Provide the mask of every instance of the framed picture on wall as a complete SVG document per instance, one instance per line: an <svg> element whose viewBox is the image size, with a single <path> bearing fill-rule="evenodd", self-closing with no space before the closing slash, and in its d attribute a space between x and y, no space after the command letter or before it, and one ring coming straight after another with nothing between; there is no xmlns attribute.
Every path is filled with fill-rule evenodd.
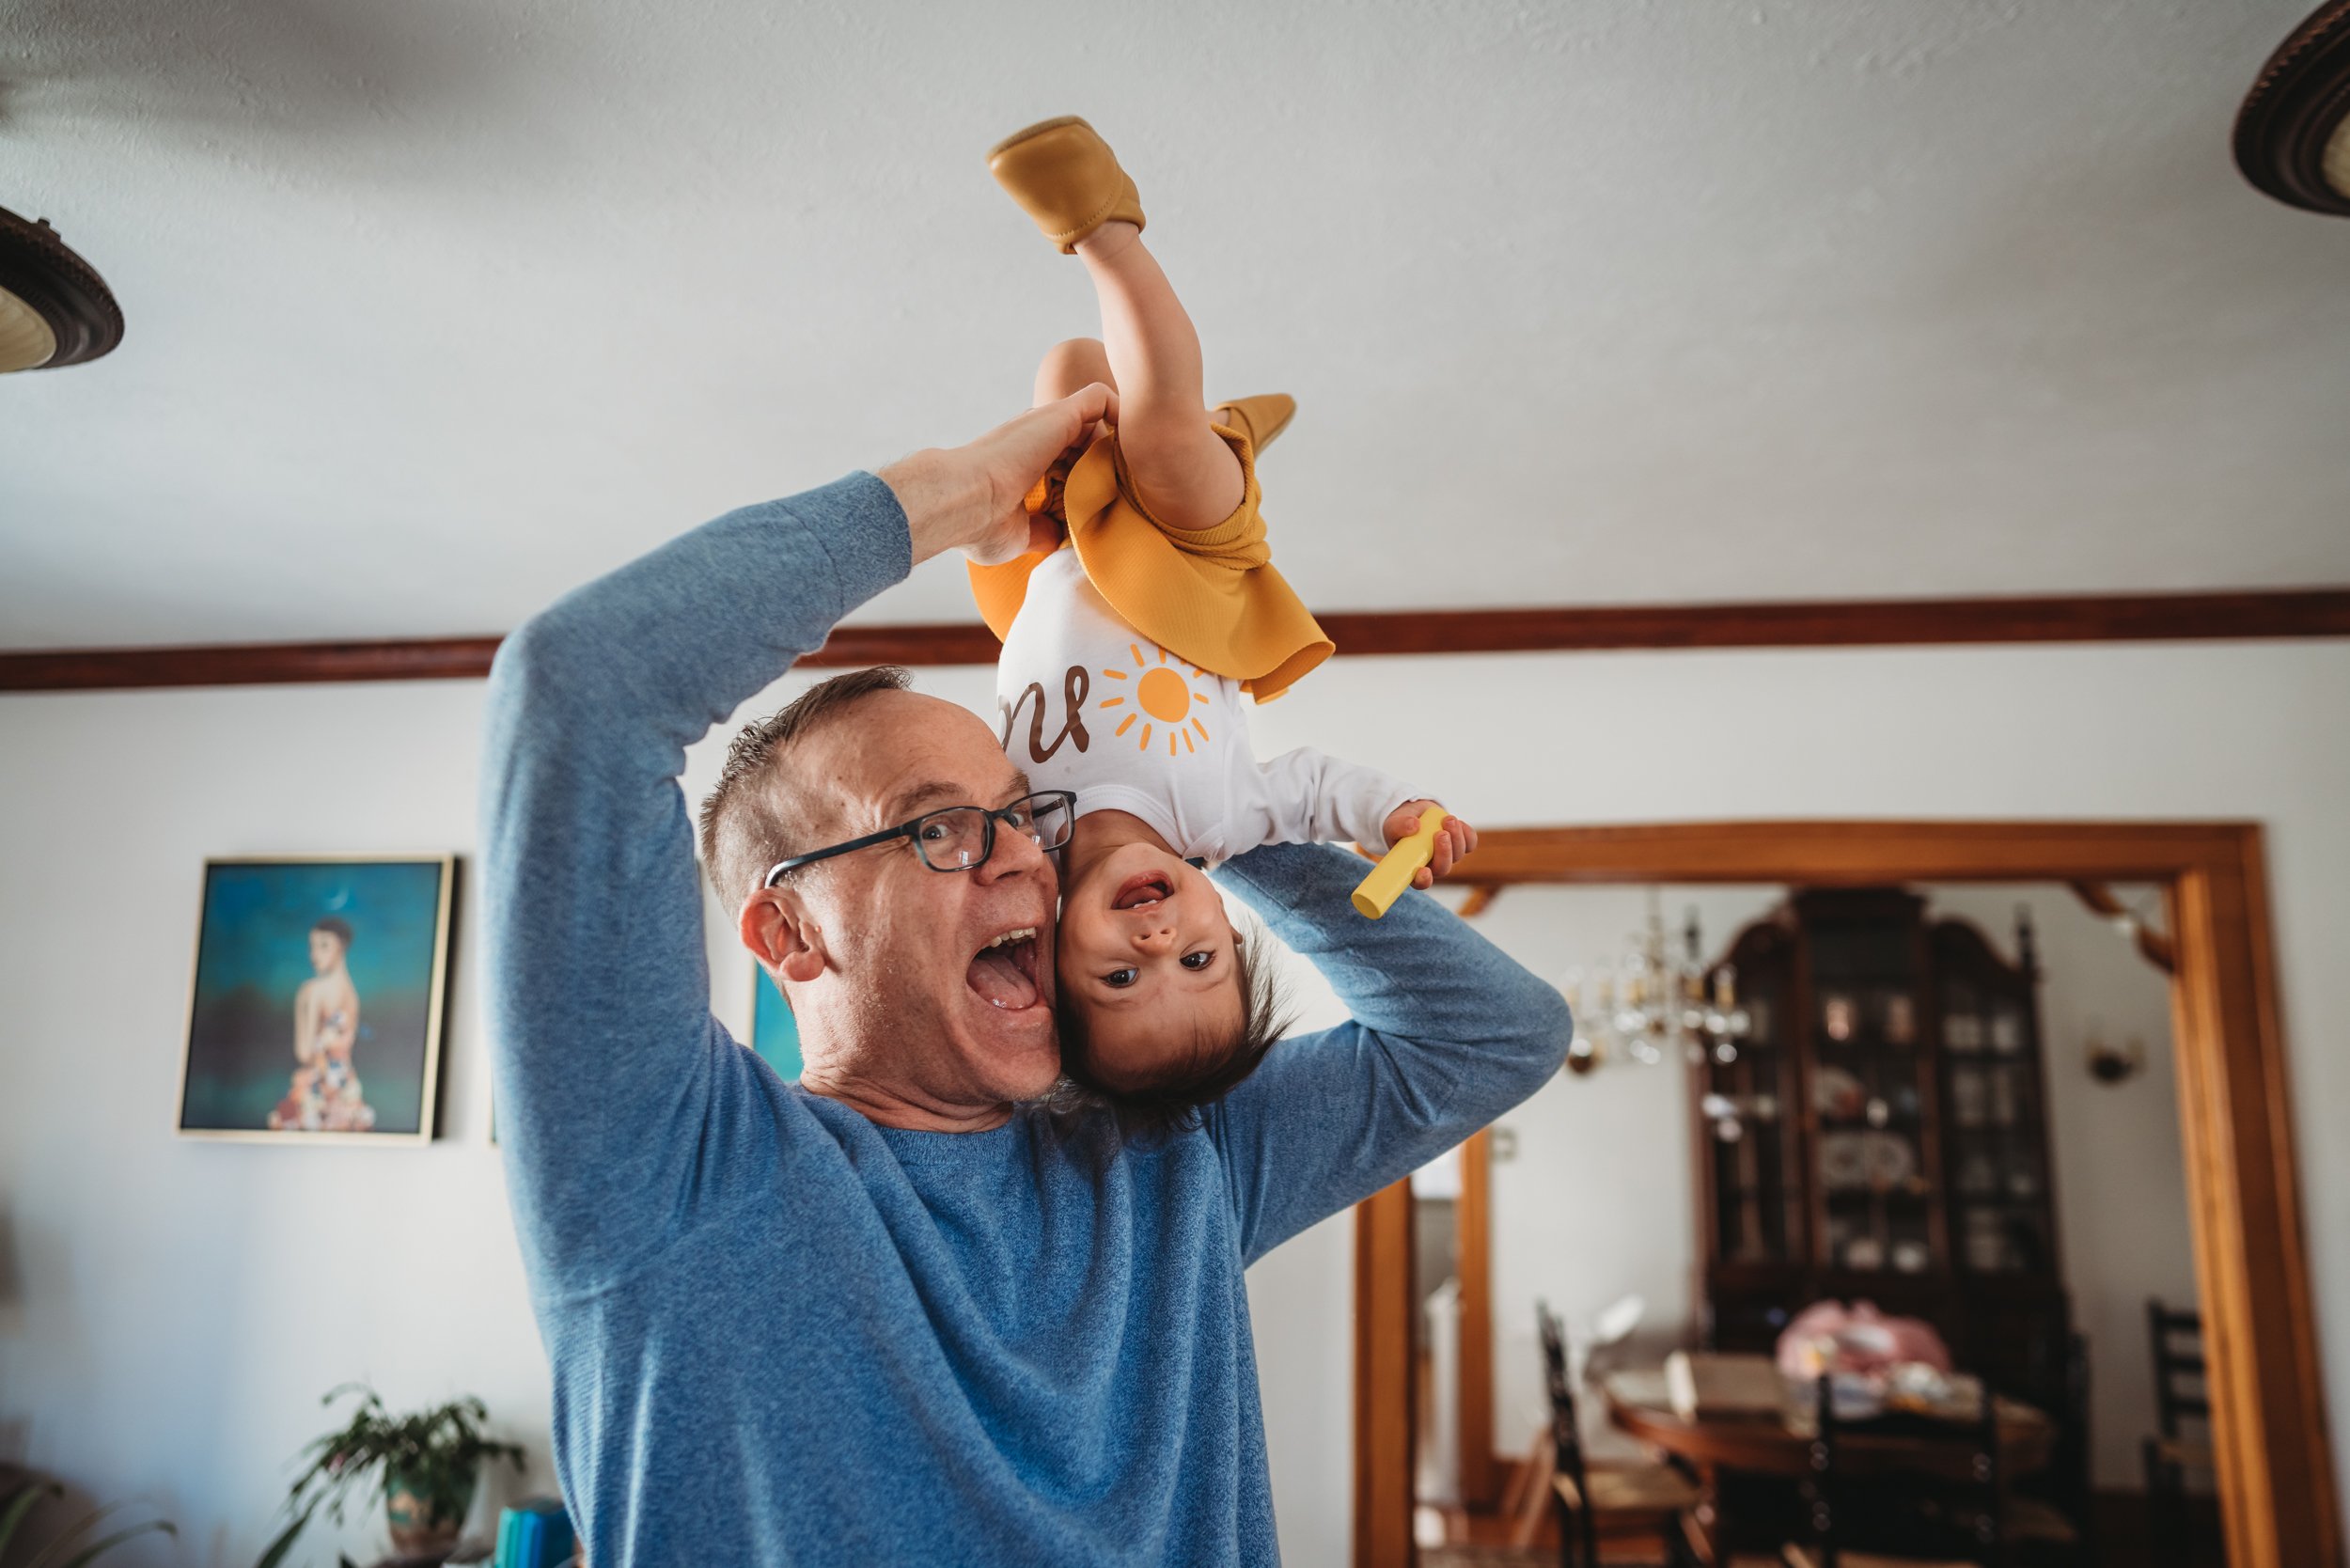
<svg viewBox="0 0 2350 1568"><path fill-rule="evenodd" d="M797 1025L788 1001L765 971L754 967L752 975L753 991L750 1039L747 1043L787 1081L797 1081L803 1068Z"/></svg>
<svg viewBox="0 0 2350 1568"><path fill-rule="evenodd" d="M345 856L211 859L205 867L178 1113L179 1132L198 1137L355 1142L428 1142L432 1136L457 863L454 856Z"/></svg>

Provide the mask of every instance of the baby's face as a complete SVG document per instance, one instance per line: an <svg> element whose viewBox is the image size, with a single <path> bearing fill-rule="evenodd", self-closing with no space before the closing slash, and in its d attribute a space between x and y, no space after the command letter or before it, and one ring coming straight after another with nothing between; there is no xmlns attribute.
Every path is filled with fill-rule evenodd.
<svg viewBox="0 0 2350 1568"><path fill-rule="evenodd" d="M1244 1019L1244 1003L1235 959L1236 934L1211 880L1184 861L1148 844L1124 844L1089 865L1075 881L1065 883L1057 942L1058 1004L1082 1015L1095 1076L1110 1090L1135 1089L1214 1065L1198 1058L1203 1044L1235 1040Z"/></svg>

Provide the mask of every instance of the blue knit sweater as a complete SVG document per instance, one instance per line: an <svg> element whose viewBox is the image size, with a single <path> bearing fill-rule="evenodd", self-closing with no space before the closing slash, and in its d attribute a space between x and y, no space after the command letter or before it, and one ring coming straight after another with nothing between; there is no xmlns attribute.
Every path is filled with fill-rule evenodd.
<svg viewBox="0 0 2350 1568"><path fill-rule="evenodd" d="M887 486L864 475L725 516L560 601L507 641L491 679L483 803L488 980L501 1139L524 1258L554 1376L556 1466L596 1568L678 1564L1261 1564L1277 1559L1243 1269L1277 1244L1425 1163L1532 1092L1560 1062L1570 1023L1559 997L1434 902L1411 894L1375 924L1348 905L1361 863L1328 847L1260 848L1218 874L1332 980L1355 1021L1287 1042L1197 1130L1145 1147L1026 1111L992 1132L946 1134L892 1131L780 1078L711 1017L697 873L679 777L685 749L911 565L907 523Z"/></svg>

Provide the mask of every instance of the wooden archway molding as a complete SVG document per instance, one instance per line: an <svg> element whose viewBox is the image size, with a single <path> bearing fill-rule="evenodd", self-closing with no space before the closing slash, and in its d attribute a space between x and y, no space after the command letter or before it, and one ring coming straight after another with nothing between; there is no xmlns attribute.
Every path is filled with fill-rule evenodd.
<svg viewBox="0 0 2350 1568"><path fill-rule="evenodd" d="M1474 885L1782 883L1820 886L1922 882L2145 882L2163 887L2177 960L2171 996L2181 1117L2228 1560L2237 1568L2331 1568L2342 1560L2340 1523L2297 1180L2260 827L2247 823L1798 822L1488 830L1457 878ZM1411 1196L1407 1180L1356 1207L1355 1498L1354 1560L1358 1568L1407 1568L1412 1562Z"/></svg>

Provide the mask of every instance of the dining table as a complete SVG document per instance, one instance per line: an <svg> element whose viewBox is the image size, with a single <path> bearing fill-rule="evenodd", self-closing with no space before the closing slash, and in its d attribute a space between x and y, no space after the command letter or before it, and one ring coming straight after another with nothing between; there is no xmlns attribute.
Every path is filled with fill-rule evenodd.
<svg viewBox="0 0 2350 1568"><path fill-rule="evenodd" d="M1753 1545L1776 1546L1742 1527L1765 1523L1746 1514L1777 1511L1755 1507L1752 1499L1770 1488L1739 1483L1775 1479L1782 1495L1810 1469L1812 1435L1794 1419L1794 1400L1776 1409L1692 1410L1677 1406L1662 1366L1619 1370L1601 1380L1609 1420L1616 1428L1684 1463L1698 1478L1701 1500L1685 1521L1691 1546L1703 1563L1725 1563ZM1997 1395L2000 1462L2007 1473L2019 1476L2045 1467L2052 1457L2057 1431L2047 1415L2032 1405ZM1922 1448L1925 1439L1897 1432L1872 1434L1863 1427L1849 1428L1839 1444L1872 1450L1890 1461L1903 1447ZM1773 1365L1769 1356L1716 1355L1716 1364L1745 1363L1747 1374Z"/></svg>

